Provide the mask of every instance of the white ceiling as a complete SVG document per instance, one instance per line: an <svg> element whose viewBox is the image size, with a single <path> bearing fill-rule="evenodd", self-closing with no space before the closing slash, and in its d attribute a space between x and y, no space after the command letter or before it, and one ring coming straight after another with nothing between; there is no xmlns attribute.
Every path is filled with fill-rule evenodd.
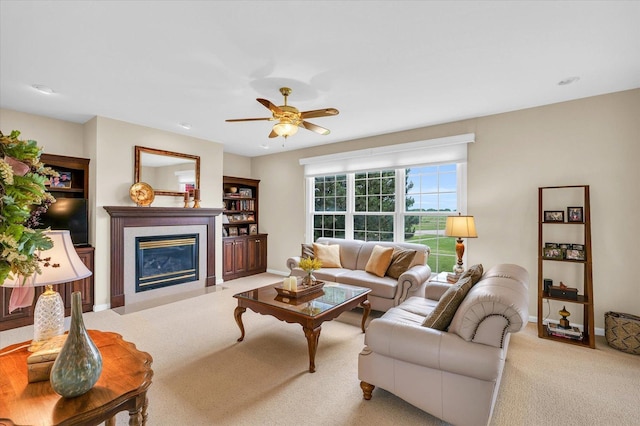
<svg viewBox="0 0 640 426"><path fill-rule="evenodd" d="M222 143L226 152L255 156L359 138L640 87L640 2L634 1L495 1L149 1L26 1L0 0L0 107L81 123L97 115ZM294 89L288 103L304 110L332 107L341 110L339 115L308 120L332 131L325 137L303 129L283 143L283 138L269 139L270 121L226 123L225 118L268 117L271 113L254 99L261 96L281 106L280 86ZM31 88L33 84L48 85L56 94L44 95ZM569 85L557 85L560 80L575 76L581 79ZM182 129L178 123L190 123L191 130Z"/></svg>

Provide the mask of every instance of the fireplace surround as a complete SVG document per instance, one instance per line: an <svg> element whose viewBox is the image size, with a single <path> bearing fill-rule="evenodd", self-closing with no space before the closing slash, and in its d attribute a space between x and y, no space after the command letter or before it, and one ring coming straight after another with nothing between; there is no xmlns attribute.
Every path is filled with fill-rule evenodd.
<svg viewBox="0 0 640 426"><path fill-rule="evenodd" d="M215 263L215 217L221 213L223 209L205 208L142 207L118 206L103 206L111 218L111 233L110 300L110 308L117 308L125 305L124 276L125 254L125 229L136 227L175 227L177 228L192 225L206 225L206 245L208 252L206 259L206 265L201 265L205 272L205 286L214 286L216 282Z"/></svg>

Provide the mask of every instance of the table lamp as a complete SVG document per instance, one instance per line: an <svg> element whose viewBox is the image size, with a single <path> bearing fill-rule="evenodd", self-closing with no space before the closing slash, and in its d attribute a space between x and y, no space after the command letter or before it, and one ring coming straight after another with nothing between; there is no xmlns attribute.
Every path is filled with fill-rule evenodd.
<svg viewBox="0 0 640 426"><path fill-rule="evenodd" d="M456 244L457 263L453 270L454 274L458 275L464 272L462 257L465 249L462 238L477 238L477 235L473 216L462 216L459 212L458 216L448 216L446 222L445 231L445 235L451 237L457 237Z"/></svg>
<svg viewBox="0 0 640 426"><path fill-rule="evenodd" d="M13 292L31 287L47 286L46 290L38 299L34 312L34 336L30 350L36 350L39 343L58 335L64 334L64 318L65 310L64 303L59 293L53 290L53 285L70 282L85 278L92 274L79 257L74 247L68 230L47 231L44 235L52 240L53 245L51 249L39 251L34 254L42 261L41 273L35 273L28 277L16 276L12 279L7 278L3 284L4 287L14 288Z"/></svg>

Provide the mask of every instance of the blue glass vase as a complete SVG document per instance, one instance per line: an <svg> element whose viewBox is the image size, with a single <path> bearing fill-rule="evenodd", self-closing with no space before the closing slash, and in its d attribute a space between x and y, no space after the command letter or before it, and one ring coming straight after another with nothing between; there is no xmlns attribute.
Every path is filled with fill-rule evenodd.
<svg viewBox="0 0 640 426"><path fill-rule="evenodd" d="M68 335L64 345L56 359L52 368L50 378L50 383L54 391L64 397L70 398L82 395L90 390L95 384L99 378L102 370L102 356L87 332L83 322L81 292L72 292L72 301L71 323Z"/></svg>

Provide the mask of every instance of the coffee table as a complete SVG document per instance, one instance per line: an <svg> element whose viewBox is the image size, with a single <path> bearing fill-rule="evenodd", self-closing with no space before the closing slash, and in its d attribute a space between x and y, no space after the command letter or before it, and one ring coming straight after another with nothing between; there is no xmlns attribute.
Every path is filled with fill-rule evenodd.
<svg viewBox="0 0 640 426"><path fill-rule="evenodd" d="M322 323L334 319L344 312L351 310L359 305L364 309L361 328L365 332L365 323L370 311L370 305L366 295L372 291L366 288L337 283L328 283L319 291L300 298L289 298L279 295L275 289L279 283L239 293L233 296L238 299L238 305L235 309L234 315L241 332L238 342L244 341L245 331L242 321L242 315L247 308L264 315L270 315L282 321L301 324L308 343L309 361L309 372L315 372L315 356L318 344Z"/></svg>

